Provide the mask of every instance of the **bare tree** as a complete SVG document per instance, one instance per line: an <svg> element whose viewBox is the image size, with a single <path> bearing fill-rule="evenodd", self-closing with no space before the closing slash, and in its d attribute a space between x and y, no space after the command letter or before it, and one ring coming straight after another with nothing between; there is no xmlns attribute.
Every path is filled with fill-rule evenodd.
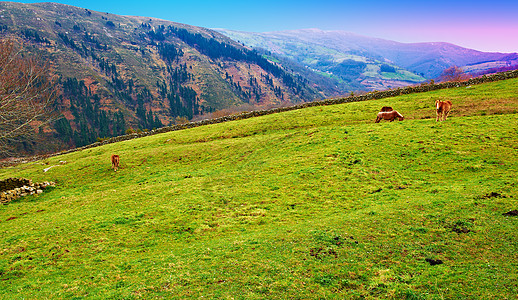
<svg viewBox="0 0 518 300"><path fill-rule="evenodd" d="M444 82L449 81L458 82L467 80L472 77L466 73L460 68L456 66L452 66L452 67L445 69L442 73L440 77L440 80Z"/></svg>
<svg viewBox="0 0 518 300"><path fill-rule="evenodd" d="M10 147L14 142L30 138L37 128L46 124L52 119L51 106L57 95L57 90L53 82L53 78L50 74L50 68L48 64L43 64L41 58L37 56L31 56L23 53L23 47L12 39L5 39L0 41L0 155L5 155L9 154Z"/></svg>

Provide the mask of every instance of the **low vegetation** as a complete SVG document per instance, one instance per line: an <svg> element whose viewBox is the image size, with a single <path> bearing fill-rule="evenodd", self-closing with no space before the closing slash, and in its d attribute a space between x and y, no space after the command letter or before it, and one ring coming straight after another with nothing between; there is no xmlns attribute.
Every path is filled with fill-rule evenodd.
<svg viewBox="0 0 518 300"><path fill-rule="evenodd" d="M316 107L167 133L99 147L0 170L0 178L25 177L37 181L55 181L56 187L39 196L24 197L0 208L0 298L53 299L136 299L168 298L305 299L512 299L517 293L517 217L502 215L517 208L518 78L492 83L363 102ZM391 106L405 116L405 121L373 123L381 106ZM452 100L454 107L447 121L435 122L435 99ZM121 155L120 169L115 173L110 167L110 154ZM60 165L44 173L46 165Z"/></svg>

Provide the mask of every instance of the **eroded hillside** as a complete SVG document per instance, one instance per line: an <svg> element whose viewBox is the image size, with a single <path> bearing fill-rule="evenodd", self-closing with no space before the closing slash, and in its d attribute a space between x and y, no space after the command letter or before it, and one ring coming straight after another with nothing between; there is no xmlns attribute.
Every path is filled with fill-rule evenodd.
<svg viewBox="0 0 518 300"><path fill-rule="evenodd" d="M197 115L242 104L261 105L302 102L326 97L318 85L311 84L303 77L218 33L202 28L152 18L121 16L53 3L28 4L0 2L0 29L3 36L14 37L23 43L27 50L51 62L62 88L62 96L58 99L57 108L65 117L56 123L55 128L61 140L72 145L78 146L90 143L99 138L122 134L128 129L150 129L172 124L180 120L190 119Z"/></svg>

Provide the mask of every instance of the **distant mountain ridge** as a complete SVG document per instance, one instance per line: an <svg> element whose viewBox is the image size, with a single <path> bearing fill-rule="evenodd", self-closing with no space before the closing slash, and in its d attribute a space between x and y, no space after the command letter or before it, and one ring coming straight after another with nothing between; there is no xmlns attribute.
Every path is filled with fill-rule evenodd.
<svg viewBox="0 0 518 300"><path fill-rule="evenodd" d="M401 77L392 79L410 82L436 78L441 75L443 70L454 65L461 67L468 66L467 71L481 70L496 66L514 65L518 64L518 53L486 53L442 42L432 43L403 43L377 38L373 38L342 31L326 31L318 29L308 29L261 33L253 33L236 31L224 29L215 29L220 32L251 47L264 48L279 55L284 55L302 63L311 68L325 72L333 73L329 66L338 65L342 62L350 60L369 64L362 74L374 80L390 80L391 78L378 69L385 64L413 73L422 78Z"/></svg>

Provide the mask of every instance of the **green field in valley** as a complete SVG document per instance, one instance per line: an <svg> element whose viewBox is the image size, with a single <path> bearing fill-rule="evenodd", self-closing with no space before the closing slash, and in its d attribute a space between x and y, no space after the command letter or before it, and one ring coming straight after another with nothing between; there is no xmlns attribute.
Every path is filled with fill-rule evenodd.
<svg viewBox="0 0 518 300"><path fill-rule="evenodd" d="M518 217L502 215L518 208L518 78L493 83L362 102L315 107L156 135L71 153L31 163L0 169L0 178L25 177L37 182L54 180L57 185L41 195L24 197L0 207L0 299L183 299L188 298L229 299L514 299L518 293ZM405 116L405 121L374 123L377 111L388 104ZM435 99L451 100L455 106L446 122L435 122ZM110 154L121 155L121 169L115 173L110 167ZM442 264L430 265L430 260L440 260ZM54 165L47 173L42 170Z"/></svg>

